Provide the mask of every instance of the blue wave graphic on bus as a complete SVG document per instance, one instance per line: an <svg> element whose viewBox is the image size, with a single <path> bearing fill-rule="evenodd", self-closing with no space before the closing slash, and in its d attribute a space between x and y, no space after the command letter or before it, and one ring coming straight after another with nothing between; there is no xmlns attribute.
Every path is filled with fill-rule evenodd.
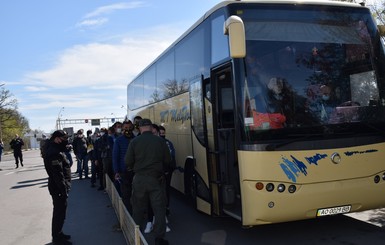
<svg viewBox="0 0 385 245"><path fill-rule="evenodd" d="M309 157L305 157L305 158L309 164L313 164L318 165L318 161L327 157L327 154L321 154L317 153L315 156Z"/></svg>
<svg viewBox="0 0 385 245"><path fill-rule="evenodd" d="M297 178L301 176L302 175L306 176L308 172L307 171L307 167L305 163L303 161L299 160L292 155L291 154L291 159L284 157L282 157L283 162L279 164L281 165L280 166L286 175L289 179L290 180L294 182L297 182ZM327 154L321 154L317 153L316 155L309 157L305 157L305 159L308 163L309 165L314 164L314 165L318 165L318 161L327 157Z"/></svg>
<svg viewBox="0 0 385 245"><path fill-rule="evenodd" d="M308 172L306 164L304 163L305 161L298 160L298 159L291 155L290 156L289 158L286 157L282 157L282 162L280 163L279 164L282 169L290 181L297 182L297 178L301 176L301 175L306 176ZM310 165L314 164L314 165L318 166L318 161L328 157L328 155L326 154L322 154L318 153L313 156L308 157L304 157L309 166ZM359 151L350 151L344 152L345 155L349 157L354 155L357 154L362 154L378 152L378 150L374 149L367 149L369 150Z"/></svg>

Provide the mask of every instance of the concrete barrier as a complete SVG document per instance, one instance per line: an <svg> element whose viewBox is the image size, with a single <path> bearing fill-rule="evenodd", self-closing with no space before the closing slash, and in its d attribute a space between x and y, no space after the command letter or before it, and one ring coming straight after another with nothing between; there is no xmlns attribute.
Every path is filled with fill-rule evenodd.
<svg viewBox="0 0 385 245"><path fill-rule="evenodd" d="M106 174L106 191L111 199L112 205L118 218L121 229L124 235L126 240L129 245L148 245L148 244L140 230L138 225L136 225L132 217L127 210L113 183L110 178Z"/></svg>

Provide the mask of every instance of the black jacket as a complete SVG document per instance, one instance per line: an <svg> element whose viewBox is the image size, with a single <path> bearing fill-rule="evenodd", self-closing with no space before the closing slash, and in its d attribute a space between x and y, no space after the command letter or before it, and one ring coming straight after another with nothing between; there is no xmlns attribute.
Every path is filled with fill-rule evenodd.
<svg viewBox="0 0 385 245"><path fill-rule="evenodd" d="M48 188L51 195L56 195L64 197L67 197L69 191L71 187L71 173L70 164L63 151L60 150L59 145L51 140L47 140L45 144L44 164L48 175Z"/></svg>
<svg viewBox="0 0 385 245"><path fill-rule="evenodd" d="M83 136L84 137L78 138L80 137L75 137L72 144L73 146L73 150L75 155L83 155L87 154L87 149L88 143L87 138Z"/></svg>
<svg viewBox="0 0 385 245"><path fill-rule="evenodd" d="M22 147L24 144L23 140L20 138L16 138L14 139L10 142L10 144L11 148L15 151L13 152L21 152Z"/></svg>

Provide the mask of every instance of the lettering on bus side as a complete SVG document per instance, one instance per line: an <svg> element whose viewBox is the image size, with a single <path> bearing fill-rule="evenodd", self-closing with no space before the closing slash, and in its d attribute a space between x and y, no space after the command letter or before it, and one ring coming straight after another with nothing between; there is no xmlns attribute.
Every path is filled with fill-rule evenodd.
<svg viewBox="0 0 385 245"><path fill-rule="evenodd" d="M173 121L175 122L180 121L183 123L188 120L190 119L190 114L188 110L188 106L184 106L181 108L177 109L173 109L165 110L160 112L160 119L161 123L170 122L168 121Z"/></svg>
<svg viewBox="0 0 385 245"><path fill-rule="evenodd" d="M371 153L379 151L375 149L368 149L370 150L360 151L348 151L343 153L347 156L351 156L355 154L360 154Z"/></svg>

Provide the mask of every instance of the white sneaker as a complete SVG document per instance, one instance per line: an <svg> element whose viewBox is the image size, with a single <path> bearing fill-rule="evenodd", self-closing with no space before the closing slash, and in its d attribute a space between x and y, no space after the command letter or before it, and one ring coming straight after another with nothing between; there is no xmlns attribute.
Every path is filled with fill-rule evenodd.
<svg viewBox="0 0 385 245"><path fill-rule="evenodd" d="M144 233L150 233L152 230L152 222L147 222L146 227L144 231Z"/></svg>
<svg viewBox="0 0 385 245"><path fill-rule="evenodd" d="M171 230L168 225L167 227L166 225L166 232L170 232Z"/></svg>
<svg viewBox="0 0 385 245"><path fill-rule="evenodd" d="M169 222L167 216L166 217L166 224L170 223Z"/></svg>

